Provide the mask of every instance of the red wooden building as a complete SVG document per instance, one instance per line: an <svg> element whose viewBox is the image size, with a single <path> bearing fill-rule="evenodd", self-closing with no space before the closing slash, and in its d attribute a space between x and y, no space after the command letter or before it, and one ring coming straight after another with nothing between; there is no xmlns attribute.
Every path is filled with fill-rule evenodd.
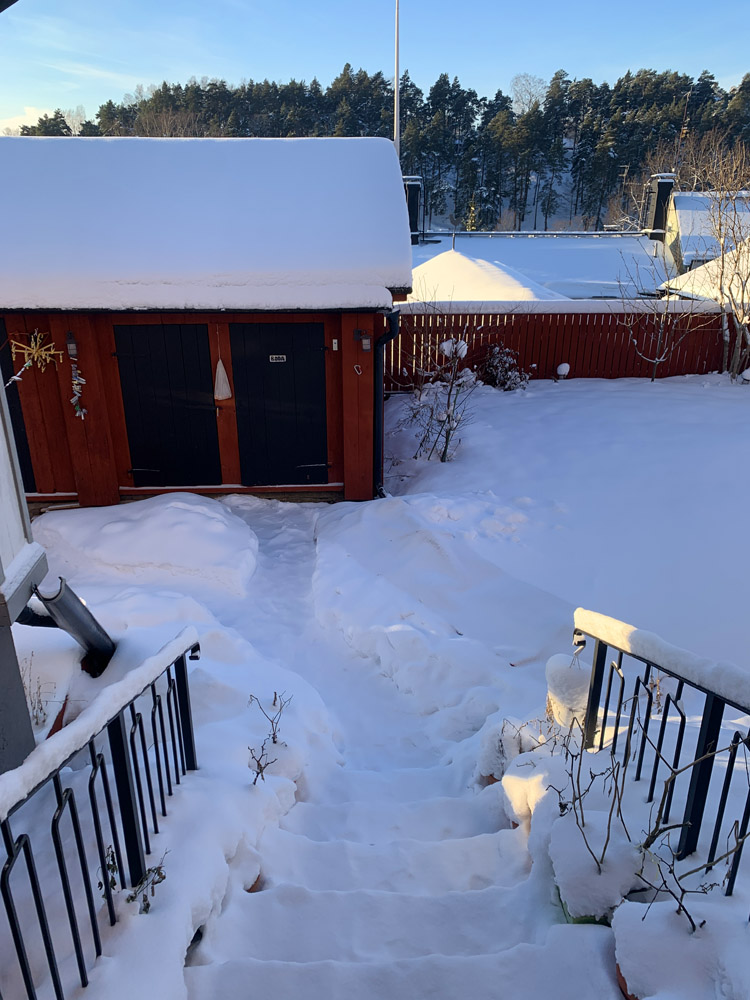
<svg viewBox="0 0 750 1000"><path fill-rule="evenodd" d="M378 402L381 398L383 315L411 284L410 234L400 171L392 143L379 139L215 140L38 138L0 138L0 187L7 238L0 253L0 361L4 381L28 364L8 393L27 495L32 500L76 500L83 505L112 504L122 498L179 488L205 493L273 491L333 494L349 499L371 499L378 476Z"/></svg>

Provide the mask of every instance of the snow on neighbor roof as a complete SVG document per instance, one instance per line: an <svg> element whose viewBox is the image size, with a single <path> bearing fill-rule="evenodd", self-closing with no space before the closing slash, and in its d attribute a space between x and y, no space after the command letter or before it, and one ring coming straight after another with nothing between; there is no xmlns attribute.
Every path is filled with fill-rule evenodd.
<svg viewBox="0 0 750 1000"><path fill-rule="evenodd" d="M750 314L750 240L747 240L736 249L726 254L723 259L719 257L689 271L670 281L667 290L687 298L732 302L745 312Z"/></svg>
<svg viewBox="0 0 750 1000"><path fill-rule="evenodd" d="M476 309L479 304L486 306L500 302L541 301L565 299L563 295L557 294L531 280L519 272L499 263L475 258L457 250L447 250L419 265L413 271L412 279L413 291L407 301L411 303L425 303L431 306L467 310Z"/></svg>
<svg viewBox="0 0 750 1000"><path fill-rule="evenodd" d="M674 221L679 232L680 250L684 266L689 268L694 261L703 261L720 256L721 248L715 234L717 221L716 216L718 210L727 217L734 214L734 206L741 215L739 220L741 229L750 236L750 213L746 224L740 220L750 211L747 192L738 195L731 206L726 201L727 196L717 192L675 192L672 196L669 212L674 214ZM672 220L668 220L668 227L672 228Z"/></svg>
<svg viewBox="0 0 750 1000"><path fill-rule="evenodd" d="M0 137L0 199L5 236L0 254L0 308L257 310L386 308L392 305L390 290L411 288L410 234L401 173L393 145L388 139L192 139Z"/></svg>
<svg viewBox="0 0 750 1000"><path fill-rule="evenodd" d="M487 261L521 276L524 283L529 282L531 287L541 286L561 297L576 299L633 298L644 292L653 294L667 278L667 268L672 269L671 256L667 253L666 266L663 256L664 244L656 244L644 236L603 233L576 235L561 233L530 234L510 233L456 235L455 248L467 257L479 261ZM423 244L414 248L413 256L415 267L451 247L452 236L445 236L436 243Z"/></svg>

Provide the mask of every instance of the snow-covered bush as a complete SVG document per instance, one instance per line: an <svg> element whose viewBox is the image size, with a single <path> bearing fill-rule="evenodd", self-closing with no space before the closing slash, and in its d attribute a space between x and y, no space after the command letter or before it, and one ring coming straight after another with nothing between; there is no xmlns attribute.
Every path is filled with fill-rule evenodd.
<svg viewBox="0 0 750 1000"><path fill-rule="evenodd" d="M536 719L521 724L504 717L501 723L488 726L482 731L476 770L477 779L482 783L502 780L510 762L521 754L531 751L545 744L551 735L549 722Z"/></svg>
<svg viewBox="0 0 750 1000"><path fill-rule="evenodd" d="M573 654L556 654L549 658L546 665L546 677L548 690L547 707L548 717L566 730L572 726L575 720L582 725L585 717L588 699L591 667L579 663L580 648Z"/></svg>
<svg viewBox="0 0 750 1000"><path fill-rule="evenodd" d="M447 358L455 358L460 360L465 358L468 350L468 346L467 342L461 339L451 338L440 343L440 353Z"/></svg>
<svg viewBox="0 0 750 1000"><path fill-rule="evenodd" d="M587 843L582 837L571 812L558 818L552 826L550 838L550 854L555 875L555 880L569 916L575 920L586 919L600 920L608 923L625 896L638 885L637 873L640 866L640 854L636 847L628 841L624 828L620 825L612 826L609 815L605 810L590 810L586 816ZM592 844L595 850L606 843L608 848L598 869L587 847Z"/></svg>
<svg viewBox="0 0 750 1000"><path fill-rule="evenodd" d="M429 460L436 457L442 462L450 461L459 442L454 438L460 425L466 425L469 415L467 407L471 394L479 383L475 374L469 368L461 367L469 348L465 340L453 338L440 343L440 353L445 360L435 369L423 375L424 382L413 392L406 420L416 426L418 442L413 458L425 457Z"/></svg>
<svg viewBox="0 0 750 1000"><path fill-rule="evenodd" d="M256 786L259 776L265 783L265 770L274 764L278 762L278 757L270 758L269 739L274 752L280 752L280 748L286 748L286 744L279 740L279 729L281 717L285 708L289 705L293 696L284 697L285 692L279 693L275 691L272 704L267 712L263 705L261 699L251 693L248 706L256 705L262 715L268 722L270 729L259 748L253 747L248 747L249 755L248 766L254 773L253 785Z"/></svg>
<svg viewBox="0 0 750 1000"><path fill-rule="evenodd" d="M702 926L703 903L693 904L694 897L711 903L720 894L730 866L745 840L736 825L707 870L705 857L692 858L682 863L672 838L678 835L682 824L666 818L675 780L695 767L694 760L674 769L665 758L661 761L669 772L653 804L631 790L632 767L637 756L631 749L623 758L609 747L594 752L583 747L583 727L575 720L565 735L551 733L545 743L503 762L502 785L508 817L530 831L529 848L536 860L547 859L567 917L576 920L611 921L614 913L627 899L639 901L643 920L654 906L668 905L682 918L685 932L694 932ZM636 719L634 740L646 738ZM721 747L715 755L725 754L728 747Z"/></svg>
<svg viewBox="0 0 750 1000"><path fill-rule="evenodd" d="M518 389L525 389L529 380L529 373L521 369L518 364L518 354L501 344L490 345L484 358L475 367L477 377L485 384L506 391L512 391Z"/></svg>

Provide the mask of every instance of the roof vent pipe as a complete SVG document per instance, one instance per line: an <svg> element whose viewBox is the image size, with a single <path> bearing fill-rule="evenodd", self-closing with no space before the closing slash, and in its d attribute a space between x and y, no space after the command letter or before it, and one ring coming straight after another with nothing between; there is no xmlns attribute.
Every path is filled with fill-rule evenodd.
<svg viewBox="0 0 750 1000"><path fill-rule="evenodd" d="M648 185L644 209L643 228L647 236L653 240L664 242L666 225L667 206L675 184L676 177L674 173L653 174Z"/></svg>
<svg viewBox="0 0 750 1000"><path fill-rule="evenodd" d="M407 204L412 245L418 244L420 235L420 221L422 194L422 180L421 176L408 176L404 175L403 179Z"/></svg>

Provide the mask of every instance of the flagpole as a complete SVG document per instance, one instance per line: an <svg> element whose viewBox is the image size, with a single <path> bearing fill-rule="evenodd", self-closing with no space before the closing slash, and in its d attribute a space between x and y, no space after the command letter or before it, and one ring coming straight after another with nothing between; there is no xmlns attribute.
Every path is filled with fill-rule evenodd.
<svg viewBox="0 0 750 1000"><path fill-rule="evenodd" d="M400 82L399 59L399 0L396 0L395 15L395 64L394 87L394 143L397 155L400 160Z"/></svg>

